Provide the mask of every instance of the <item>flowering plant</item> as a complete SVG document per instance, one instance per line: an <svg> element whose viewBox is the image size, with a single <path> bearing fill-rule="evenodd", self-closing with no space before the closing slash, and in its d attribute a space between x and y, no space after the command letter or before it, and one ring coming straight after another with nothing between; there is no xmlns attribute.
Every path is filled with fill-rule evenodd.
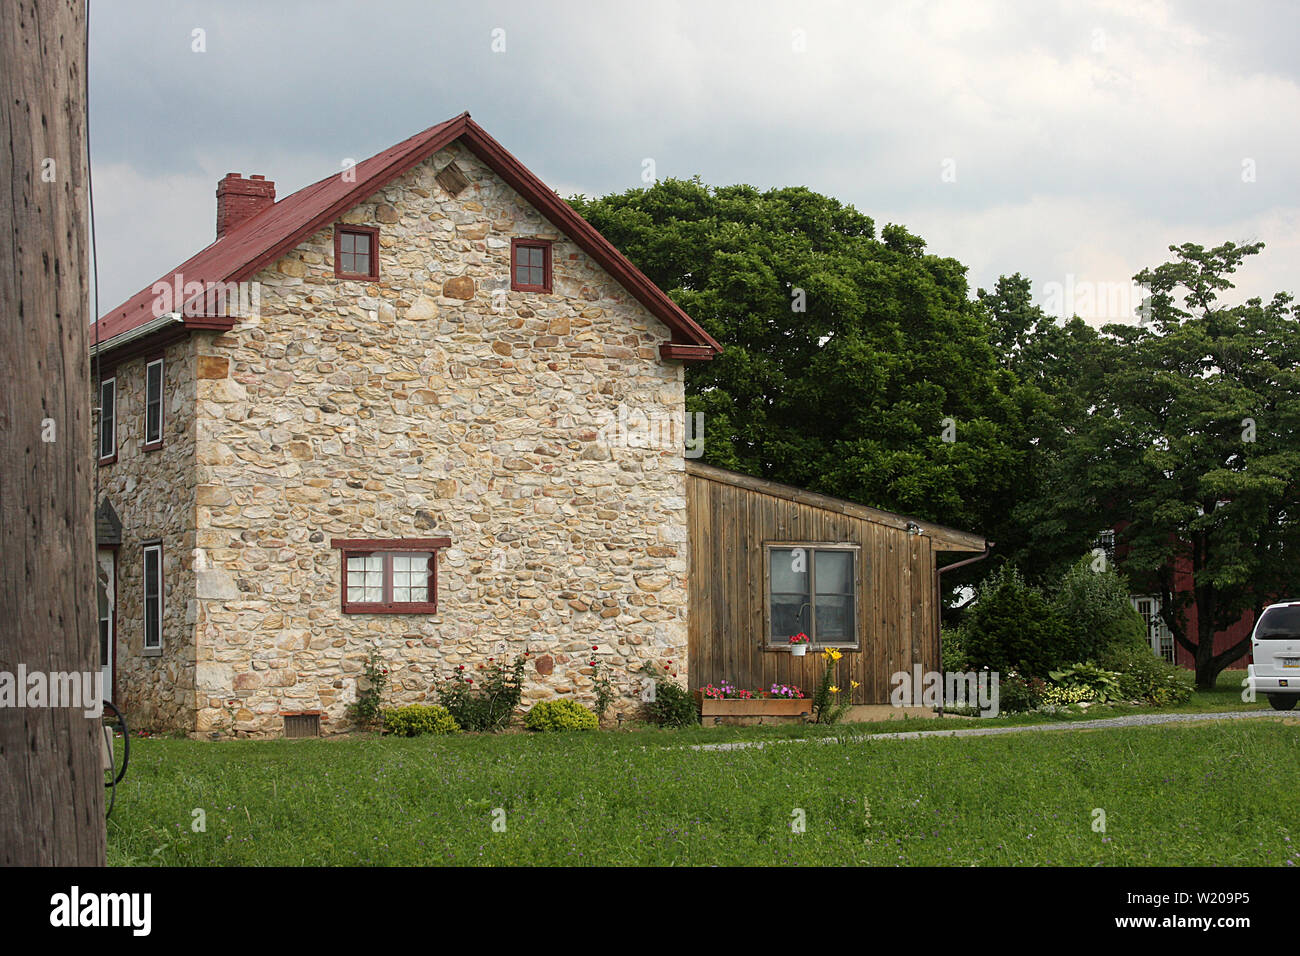
<svg viewBox="0 0 1300 956"><path fill-rule="evenodd" d="M798 686L774 683L766 690L753 690L738 688L725 679L717 685L711 683L699 689L703 697L710 699L736 699L747 700L776 698L795 699L804 698L804 694Z"/></svg>
<svg viewBox="0 0 1300 956"><path fill-rule="evenodd" d="M801 632L790 637L788 642L792 645L803 644L809 644L809 638L807 634Z"/></svg>

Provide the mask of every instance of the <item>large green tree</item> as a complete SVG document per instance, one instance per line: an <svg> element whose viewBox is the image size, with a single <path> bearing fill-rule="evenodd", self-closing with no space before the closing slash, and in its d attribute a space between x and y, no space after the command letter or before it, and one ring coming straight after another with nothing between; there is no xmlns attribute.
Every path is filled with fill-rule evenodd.
<svg viewBox="0 0 1300 956"><path fill-rule="evenodd" d="M713 464L980 532L1004 524L1025 458L1014 372L1002 366L990 337L988 310L969 296L964 267L953 259L925 254L923 241L899 226L886 226L878 238L872 218L802 186L761 191L747 185L710 188L696 180L663 180L650 187L595 199L573 198L573 206L725 346L726 352L710 363L691 366L687 374L688 408L705 414L705 460Z"/></svg>
<svg viewBox="0 0 1300 956"><path fill-rule="evenodd" d="M1207 250L1192 243L1170 248L1176 259L1134 277L1150 289L1150 321L1134 326L1106 326L1101 344L1104 380L1086 424L1061 461L1062 472L1073 476L1077 509L1126 525L1119 540L1128 548L1122 566L1136 584L1162 594L1164 616L1177 642L1193 655L1198 687L1212 688L1219 673L1249 650L1248 638L1215 654L1213 635L1276 597L1300 594L1300 337L1300 311L1288 293L1225 307L1219 297L1233 286L1228 277L1264 244L1226 244ZM1174 579L1180 569L1191 574L1191 589L1179 589ZM1195 629L1188 627L1190 607L1195 607Z"/></svg>

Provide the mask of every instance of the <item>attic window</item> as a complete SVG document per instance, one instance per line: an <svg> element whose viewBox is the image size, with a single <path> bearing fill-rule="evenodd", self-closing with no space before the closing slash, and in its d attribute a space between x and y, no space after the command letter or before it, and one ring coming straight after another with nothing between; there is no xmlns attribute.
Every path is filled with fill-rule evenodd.
<svg viewBox="0 0 1300 956"><path fill-rule="evenodd" d="M528 240L515 238L511 244L511 289L517 291L552 292L551 248L551 242L546 240Z"/></svg>
<svg viewBox="0 0 1300 956"><path fill-rule="evenodd" d="M469 185L469 181L453 160L447 164L435 177L436 182L453 198L457 196Z"/></svg>
<svg viewBox="0 0 1300 956"><path fill-rule="evenodd" d="M346 226L338 223L335 227L335 275L340 278L361 279L378 280L378 228L362 226Z"/></svg>

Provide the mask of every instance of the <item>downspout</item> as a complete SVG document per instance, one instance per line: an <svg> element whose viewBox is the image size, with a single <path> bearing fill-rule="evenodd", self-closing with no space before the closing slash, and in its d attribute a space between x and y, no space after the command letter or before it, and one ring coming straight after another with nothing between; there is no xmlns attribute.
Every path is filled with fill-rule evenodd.
<svg viewBox="0 0 1300 956"><path fill-rule="evenodd" d="M938 662L939 672L943 675L941 626L942 628L942 575L946 572L987 559L996 543L986 540L986 546L983 553L973 557L941 567L936 568L935 581L935 599L936 617L940 632L936 634L938 653ZM944 715L942 695L940 699L939 714Z"/></svg>

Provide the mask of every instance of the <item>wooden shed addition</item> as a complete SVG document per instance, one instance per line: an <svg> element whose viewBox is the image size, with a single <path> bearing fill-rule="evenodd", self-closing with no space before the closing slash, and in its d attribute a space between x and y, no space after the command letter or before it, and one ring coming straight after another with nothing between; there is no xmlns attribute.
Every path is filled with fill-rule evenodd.
<svg viewBox="0 0 1300 956"><path fill-rule="evenodd" d="M860 685L852 693L853 704L889 704L892 674L920 665L923 671L939 671L939 613L936 558L938 552L982 552L987 545L981 536L694 462L686 462L689 554L689 673L693 688L727 680L737 687L766 688L775 682L797 685L810 695L821 675L823 648L835 647L843 653L838 672L847 694L852 680ZM803 631L812 641L806 657L792 656L788 638Z"/></svg>

